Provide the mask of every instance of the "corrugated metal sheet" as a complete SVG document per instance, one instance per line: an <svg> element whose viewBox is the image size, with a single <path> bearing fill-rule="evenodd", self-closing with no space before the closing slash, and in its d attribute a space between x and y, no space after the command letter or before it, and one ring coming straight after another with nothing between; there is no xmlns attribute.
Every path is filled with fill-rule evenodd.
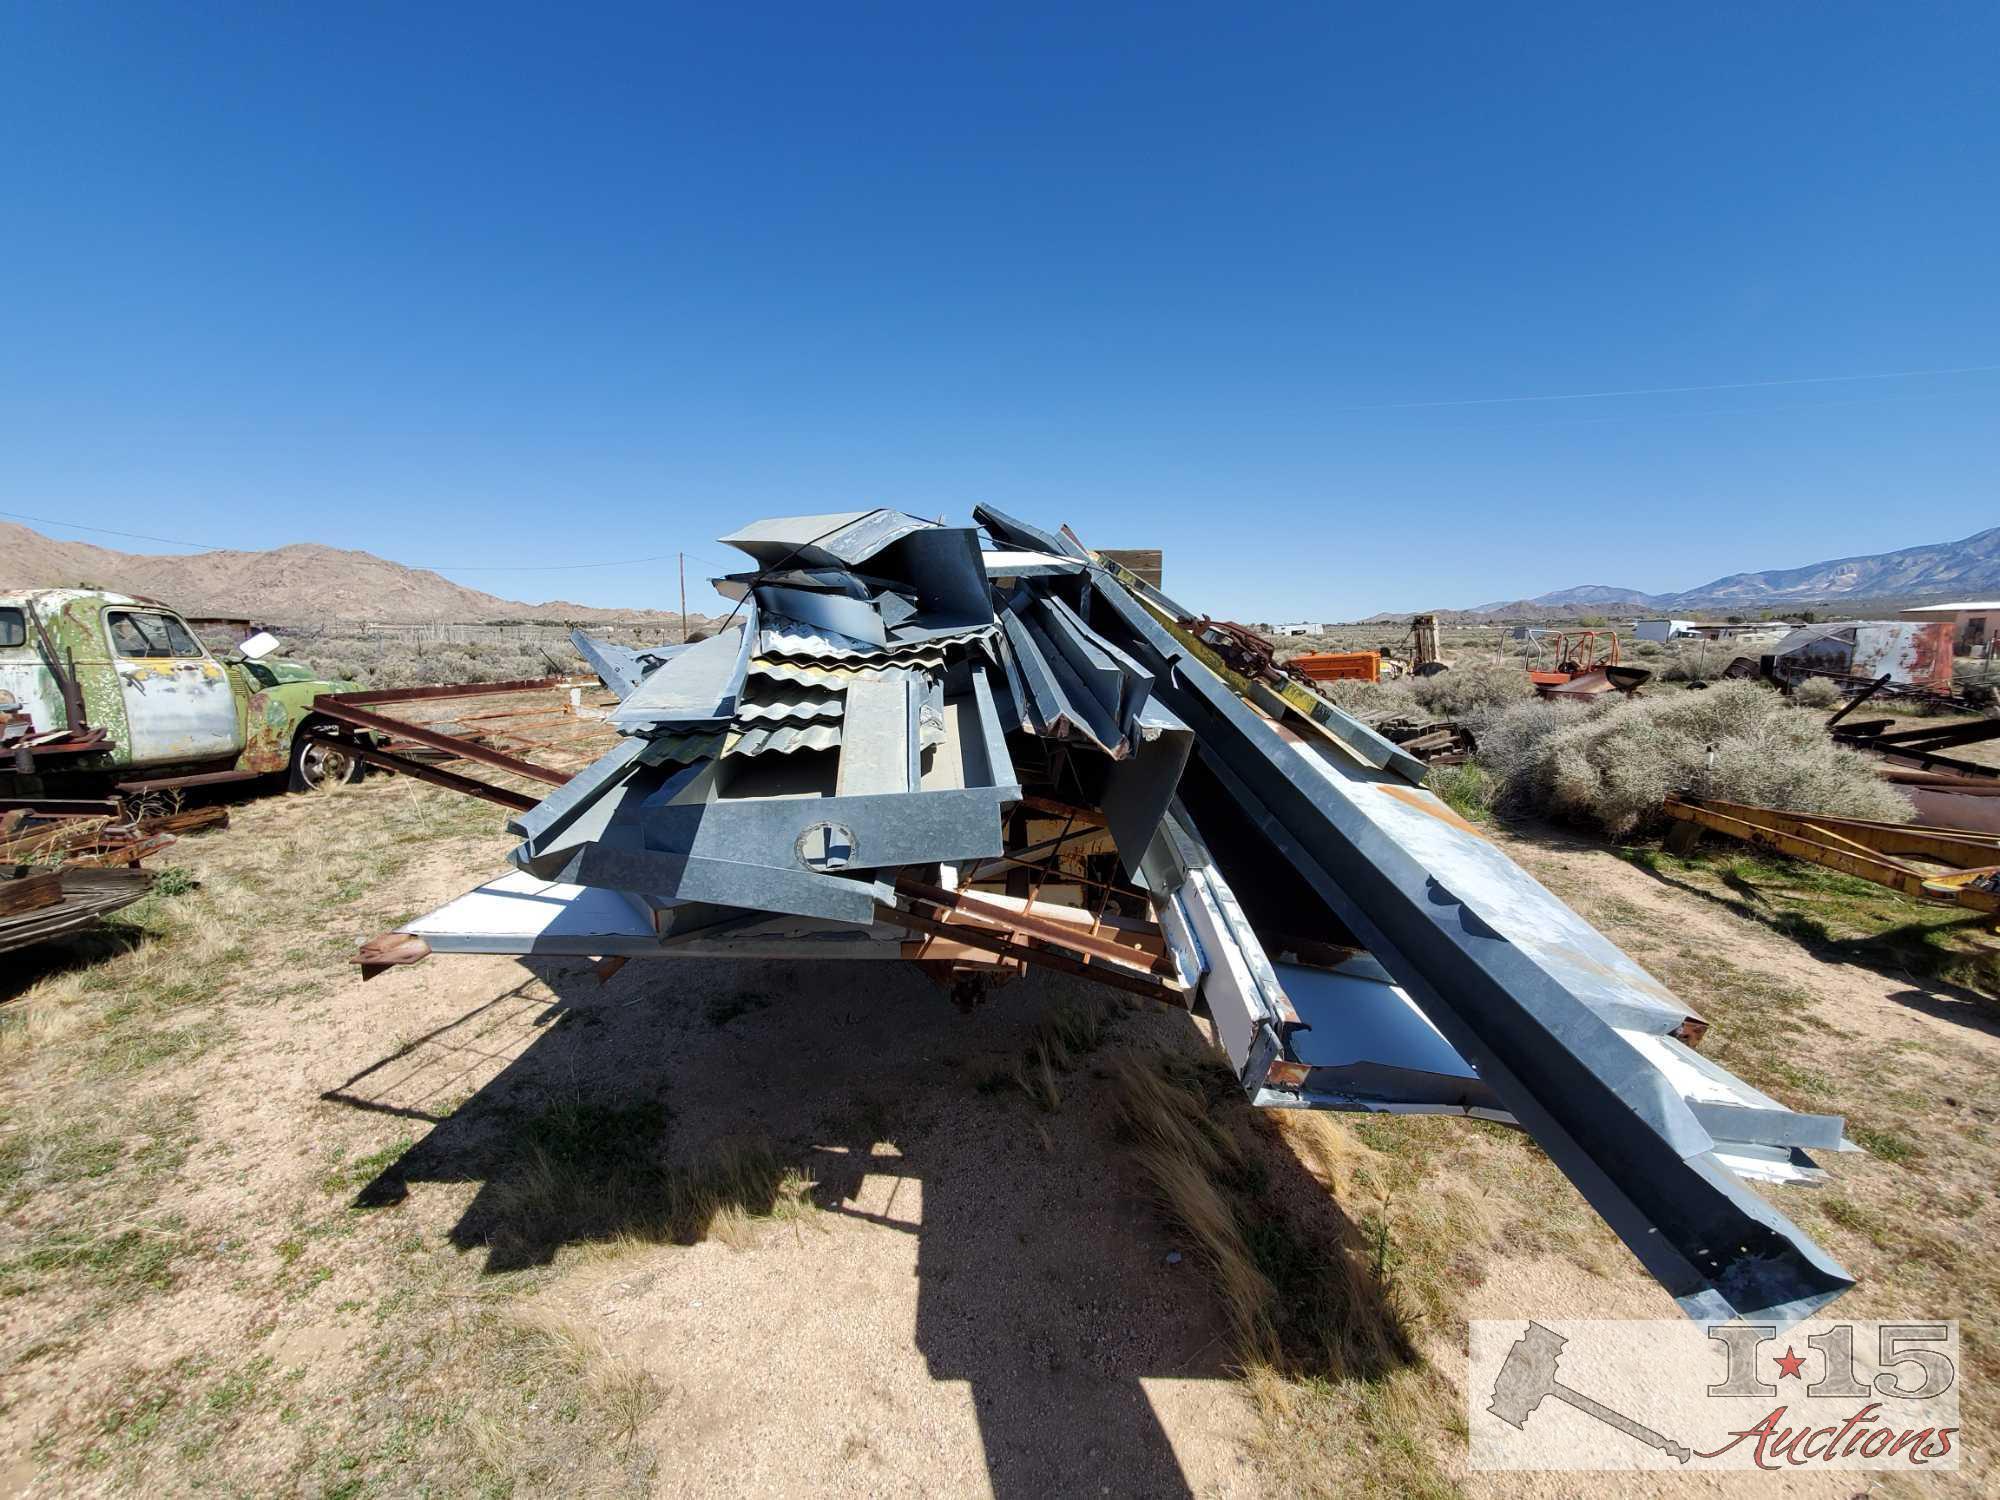
<svg viewBox="0 0 2000 1500"><path fill-rule="evenodd" d="M859 680L876 680L890 668L832 664L826 665L790 662L759 657L752 660L749 667L750 676L779 681L843 688L849 683Z"/></svg>
<svg viewBox="0 0 2000 1500"><path fill-rule="evenodd" d="M802 684L769 689L759 688L754 700L740 705L734 721L738 726L751 723L840 719L844 711L844 695L839 690Z"/></svg>
<svg viewBox="0 0 2000 1500"><path fill-rule="evenodd" d="M731 731L721 752L723 756L754 756L767 753L788 754L801 749L830 749L841 742L841 726L837 724L780 724Z"/></svg>
<svg viewBox="0 0 2000 1500"><path fill-rule="evenodd" d="M951 648L964 648L994 635L995 627L988 625L926 638L913 643L879 646L780 617L769 617L760 635L758 655L821 663L865 661L911 665L941 665Z"/></svg>
<svg viewBox="0 0 2000 1500"><path fill-rule="evenodd" d="M710 733L672 734L652 739L648 742L661 762L667 764L691 762L716 755L721 751L727 737L726 732L718 731Z"/></svg>

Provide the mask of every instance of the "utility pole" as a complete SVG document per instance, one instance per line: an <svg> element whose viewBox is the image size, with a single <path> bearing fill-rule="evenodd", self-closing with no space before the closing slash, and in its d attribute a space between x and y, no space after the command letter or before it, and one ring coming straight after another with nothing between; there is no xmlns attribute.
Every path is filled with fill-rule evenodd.
<svg viewBox="0 0 2000 1500"><path fill-rule="evenodd" d="M686 642L688 635L688 629L685 596L685 552L678 554L680 589L680 609L682 629L682 643Z"/></svg>

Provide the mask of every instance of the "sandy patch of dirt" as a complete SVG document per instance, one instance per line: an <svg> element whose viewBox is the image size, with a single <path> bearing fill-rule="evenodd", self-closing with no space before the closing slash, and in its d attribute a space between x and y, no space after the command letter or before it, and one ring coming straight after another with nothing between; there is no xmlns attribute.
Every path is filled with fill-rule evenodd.
<svg viewBox="0 0 2000 1500"><path fill-rule="evenodd" d="M465 1426L507 1375L482 1367L454 1377L424 1353L441 1312L517 1299L583 1324L649 1377L659 1396L626 1448L658 1457L612 1476L676 1493L1078 1492L1248 1495L1258 1480L1241 1440L1252 1425L1207 1287L1152 1208L1116 1137L1092 1061L1060 1078L1061 1108L1047 1114L1004 1075L1053 1005L1103 1002L1092 987L1037 975L968 1016L905 966L636 963L601 985L585 963L441 958L363 984L344 960L351 941L463 891L508 843L489 830L410 842L404 860L375 879L374 850L401 837L428 791L374 781L333 799L281 798L241 804L231 830L174 851L218 901L239 881L274 892L264 924L247 934L239 985L214 1007L229 1031L219 1048L115 1083L117 1111L167 1099L188 1140L177 1168L129 1191L140 1212L172 1210L189 1243L159 1289L51 1272L0 1304L0 1344L8 1356L0 1492L129 1491L218 1472L245 1489L396 1493L452 1425L411 1419L400 1397L441 1381ZM700 1164L728 1139L758 1139L811 1182L809 1213L690 1244L616 1244L651 1206L634 1200L572 1234L543 1222L517 1233L524 1131L581 1102L585 1144L620 1131L665 1165ZM14 1062L11 1128L33 1129L92 1106L95 1028ZM1203 1037L1189 1016L1118 1008L1106 1046L1196 1048ZM281 881L309 870L353 894L307 906L276 898ZM25 1207L7 1226L16 1247L34 1242L41 1207Z"/></svg>

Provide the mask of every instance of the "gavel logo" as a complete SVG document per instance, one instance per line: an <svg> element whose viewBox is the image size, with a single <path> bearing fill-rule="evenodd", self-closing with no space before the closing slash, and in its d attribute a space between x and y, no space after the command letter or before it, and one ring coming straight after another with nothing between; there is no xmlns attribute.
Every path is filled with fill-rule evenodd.
<svg viewBox="0 0 2000 1500"><path fill-rule="evenodd" d="M1518 1429L1525 1429L1526 1420L1546 1397L1551 1396L1686 1464L1693 1450L1558 1382L1554 1376L1566 1338L1531 1320L1525 1334L1512 1346L1495 1380L1488 1411Z"/></svg>

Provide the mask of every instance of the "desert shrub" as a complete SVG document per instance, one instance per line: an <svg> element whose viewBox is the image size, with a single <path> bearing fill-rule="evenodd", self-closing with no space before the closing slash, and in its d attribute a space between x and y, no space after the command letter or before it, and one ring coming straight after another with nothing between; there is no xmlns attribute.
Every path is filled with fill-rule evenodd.
<svg viewBox="0 0 2000 1500"><path fill-rule="evenodd" d="M1807 678L1795 688L1790 699L1794 706L1814 710L1828 710L1840 704L1844 696L1836 683L1826 677Z"/></svg>
<svg viewBox="0 0 2000 1500"><path fill-rule="evenodd" d="M1563 728L1574 727L1579 712L1591 712L1588 708L1553 703L1537 697L1520 701L1486 717L1475 731L1478 744L1477 762L1492 774L1497 786L1495 797L1502 802L1526 806L1539 805L1539 799L1518 796L1539 758L1544 742Z"/></svg>
<svg viewBox="0 0 2000 1500"><path fill-rule="evenodd" d="M1412 694L1413 679L1399 678L1376 683L1352 680L1313 683L1314 691L1352 714L1367 721L1422 712Z"/></svg>
<svg viewBox="0 0 2000 1500"><path fill-rule="evenodd" d="M1866 757L1832 743L1816 719L1792 712L1780 694L1758 682L1722 682L1707 692L1662 694L1593 705L1523 704L1492 717L1481 734L1481 760L1499 781L1499 802L1594 823L1619 837L1662 821L1661 807L1669 796L1723 799L1796 811L1904 822L1912 813L1904 799L1878 777Z"/></svg>
<svg viewBox="0 0 2000 1500"><path fill-rule="evenodd" d="M1532 690L1525 669L1511 661L1464 666L1430 676L1408 679L1410 694L1419 706L1434 717L1475 720L1528 697Z"/></svg>

